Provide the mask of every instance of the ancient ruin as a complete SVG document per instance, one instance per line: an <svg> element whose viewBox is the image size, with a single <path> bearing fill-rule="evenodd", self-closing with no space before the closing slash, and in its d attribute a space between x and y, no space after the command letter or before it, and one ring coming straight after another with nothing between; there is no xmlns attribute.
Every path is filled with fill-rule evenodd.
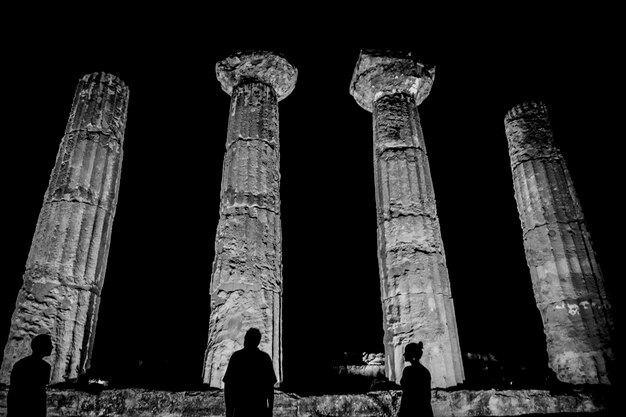
<svg viewBox="0 0 626 417"><path fill-rule="evenodd" d="M178 392L143 389L128 389L105 390L98 393L54 388L48 390L48 415L58 417L96 416L207 417L224 417L226 412L223 393L219 390ZM447 417L545 415L552 416L563 413L566 417L583 416L607 416L607 396L605 392L579 390L568 393L552 393L547 390L483 390L475 391L434 389L431 403L434 417ZM338 395L303 396L277 391L274 397L273 417L308 417L331 416L369 417L376 416L392 417L397 415L402 392L394 390L358 394ZM0 416L6 415L3 405L7 393L0 390Z"/></svg>
<svg viewBox="0 0 626 417"><path fill-rule="evenodd" d="M574 384L610 384L610 364L614 359L611 343L613 321L601 271L596 259L581 207L563 156L554 143L552 130L545 104L540 102L527 102L512 108L504 118L516 199L523 235L527 263L530 270L536 303L543 321L550 367L561 381Z"/></svg>
<svg viewBox="0 0 626 417"><path fill-rule="evenodd" d="M560 413L605 413L612 398L614 323L605 285L571 178L561 152L556 148L545 104L531 101L511 108L504 119L516 199L536 303L543 321L550 367L563 385L545 379L543 387L489 386L476 388L469 383L457 388L472 371L471 353L464 369L429 163L417 106L430 94L435 70L416 62L410 53L362 49L351 79L350 93L361 107L372 113L378 253L385 354L364 354L361 363L336 364L333 369L346 380L368 379L368 386L360 391L316 394L276 391L275 415L292 416L347 415L396 415L402 394L398 386L405 363L402 355L407 342L424 342L424 356L421 361L432 375L432 408L436 416L505 415ZM0 416L6 415L7 386L14 363L29 354L31 338L44 332L53 336L51 384L73 382L48 388L49 415L128 414L215 416L225 414L223 391L211 389L180 391L121 385L106 390L106 381L76 381L89 367L119 189L129 90L121 80L109 73L86 74L79 82L68 121L35 230L4 353L0 376ZM280 384L283 373L282 328L282 243L280 187L280 152L278 103L294 90L299 71L281 55L265 51L248 51L234 54L216 64L216 77L231 100L222 175L221 198L210 287L210 317L202 380L208 387L223 388L222 379L232 353L243 347L244 333L253 326L264 335L259 348L270 355Z"/></svg>
<svg viewBox="0 0 626 417"><path fill-rule="evenodd" d="M49 361L52 365L51 384L76 379L88 368L94 340L100 297L105 275L112 226L118 195L129 94L129 90L121 80L111 74L94 73L85 76L79 81L66 129L60 146L39 217L26 264L22 287L19 292L4 353L0 377L0 382L8 383L11 369L16 361L30 354L30 340L39 333L46 333L52 336L54 349Z"/></svg>
<svg viewBox="0 0 626 417"><path fill-rule="evenodd" d="M403 350L406 343L423 341L425 354L421 361L431 372L433 387L451 387L465 380L453 304L430 171L417 107L428 95L434 79L434 70L415 62L409 53L362 50L358 60L350 86L350 92L360 106L373 114L374 164L378 228L379 264L383 317L386 375L389 380L399 382L404 365Z"/></svg>
<svg viewBox="0 0 626 417"><path fill-rule="evenodd" d="M211 280L211 310L208 339L204 366L203 381L213 387L223 387L222 379L232 353L243 347L243 336L250 327L257 327L263 335L260 349L270 354L273 360L275 373L280 381L282 376L282 252L279 191L280 181L279 163L280 155L278 103L293 91L297 78L297 69L281 56L269 52L255 51L235 54L216 64L216 73L224 91L232 96L222 177L220 215L215 242L215 255Z"/></svg>

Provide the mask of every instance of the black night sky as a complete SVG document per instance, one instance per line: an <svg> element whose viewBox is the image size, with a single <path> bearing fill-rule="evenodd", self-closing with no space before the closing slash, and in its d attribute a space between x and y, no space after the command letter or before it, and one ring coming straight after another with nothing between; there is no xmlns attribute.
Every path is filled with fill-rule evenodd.
<svg viewBox="0 0 626 417"><path fill-rule="evenodd" d="M515 20L508 16L484 20L447 19L444 23L398 23L385 28L372 24L368 30L328 21L282 26L268 19L263 30L246 30L246 24L226 19L223 27L204 25L198 15L189 22L162 10L162 16L133 20L85 17L85 25L26 20L3 39L2 144L3 211L3 276L0 282L0 345L4 345L42 200L69 114L76 85L81 75L98 71L112 72L128 84L130 95L121 184L92 362L94 373L114 379L130 375L141 359L154 381L175 380L190 385L200 382L209 314L209 287L230 99L215 78L214 63L239 50L262 49L280 52L300 70L295 91L280 103L281 181L283 244L285 381L294 381L345 351L383 352L377 257L371 115L359 107L349 93L349 82L361 48L408 49L420 61L437 66L433 91L419 108L431 169L463 352L491 352L504 357L523 357L543 363L545 342L525 260L520 225L516 209L503 120L510 107L528 98L546 101L557 141L570 169L609 291L617 285L623 245L612 240L623 233L620 198L623 191L620 115L613 99L624 96L618 91L619 54L617 30L602 17L581 12Z"/></svg>

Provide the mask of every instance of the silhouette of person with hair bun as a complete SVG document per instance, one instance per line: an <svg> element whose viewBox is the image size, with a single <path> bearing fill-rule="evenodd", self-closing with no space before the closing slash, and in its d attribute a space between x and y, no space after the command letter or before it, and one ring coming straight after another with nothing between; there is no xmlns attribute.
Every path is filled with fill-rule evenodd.
<svg viewBox="0 0 626 417"><path fill-rule="evenodd" d="M223 381L225 385L224 392L226 407L226 417L266 417L272 415L274 390L274 385L277 380L274 372L272 360L268 354L258 349L261 339L261 333L257 328L252 328L247 331L244 340L244 348L233 353L230 359Z"/></svg>
<svg viewBox="0 0 626 417"><path fill-rule="evenodd" d="M430 402L431 400L431 377L430 373L419 361L423 353L423 342L407 344L404 351L404 358L411 364L404 368L400 384L403 392L398 417L432 417L433 414Z"/></svg>
<svg viewBox="0 0 626 417"><path fill-rule="evenodd" d="M23 358L14 364L11 372L10 383L7 400L7 417L45 417L47 413L47 401L46 388L50 377L51 367L43 358L51 354L53 348L51 337L45 334L39 334L31 342L32 355Z"/></svg>

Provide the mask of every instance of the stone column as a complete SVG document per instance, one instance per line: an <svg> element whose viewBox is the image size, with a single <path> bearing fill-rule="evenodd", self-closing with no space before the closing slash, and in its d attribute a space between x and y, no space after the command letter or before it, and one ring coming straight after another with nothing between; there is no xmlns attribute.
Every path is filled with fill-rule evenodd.
<svg viewBox="0 0 626 417"><path fill-rule="evenodd" d="M216 73L224 91L231 96L231 102L222 177L220 215L215 242L215 255L210 287L211 309L208 340L202 381L213 387L223 387L222 379L232 353L243 347L243 338L248 328L257 327L263 335L259 348L271 355L277 379L282 380L282 243L280 215L279 131L278 102L288 96L295 87L298 70L283 58L270 52L250 51L235 54L216 64Z"/></svg>
<svg viewBox="0 0 626 417"><path fill-rule="evenodd" d="M361 107L373 113L375 187L377 211L379 259L386 365L386 374L389 380L399 382L404 365L403 352L405 344L420 341L424 342L424 356L421 361L431 372L433 387L451 387L464 381L464 374L454 310L429 165L417 108L429 93L434 77L434 70L415 62L410 54L385 51L362 50L356 66L349 91Z"/></svg>
<svg viewBox="0 0 626 417"><path fill-rule="evenodd" d="M30 354L30 341L37 334L46 333L51 335L55 349L48 360L52 365L51 384L75 379L88 369L93 344L101 292L104 280L112 226L118 195L129 92L124 83L112 74L94 73L85 76L79 81L67 126L60 146L40 213L26 265L22 287L19 292L4 353L0 377L2 383L8 383L10 372L16 361Z"/></svg>
<svg viewBox="0 0 626 417"><path fill-rule="evenodd" d="M550 366L560 381L577 384L609 384L608 369L614 357L611 345L611 334L613 330L613 321L602 275L594 253L582 210L569 173L562 155L553 143L553 134L545 105L540 102L527 102L512 108L505 117L505 126L509 149L516 201L521 222L527 262L530 270L536 302L543 321Z"/></svg>

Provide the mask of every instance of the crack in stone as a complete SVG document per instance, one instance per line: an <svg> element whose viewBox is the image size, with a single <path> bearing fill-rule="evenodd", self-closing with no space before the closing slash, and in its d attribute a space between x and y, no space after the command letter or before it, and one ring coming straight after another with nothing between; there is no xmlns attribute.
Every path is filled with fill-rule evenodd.
<svg viewBox="0 0 626 417"><path fill-rule="evenodd" d="M65 198L67 197L51 197L43 204L52 205L61 202L73 203L84 204L84 205L94 207L98 209L101 209L108 213L111 213L111 210L99 202L95 203L82 200L75 197Z"/></svg>
<svg viewBox="0 0 626 417"><path fill-rule="evenodd" d="M92 206L97 208L101 208L104 210L108 210L105 208L100 204L82 200L78 199L80 198L72 197L69 198L65 197L52 197L45 203L48 204L52 204L60 202L67 202L83 204L88 206Z"/></svg>
<svg viewBox="0 0 626 417"><path fill-rule="evenodd" d="M393 254L395 259L396 256L400 256L402 258L419 253L427 255L440 254L443 252L433 247L431 251L419 248L417 244L413 243L401 243L387 249L387 254ZM387 240L384 245L387 246ZM407 252L405 253L399 253L401 252ZM437 246L442 246L441 244Z"/></svg>
<svg viewBox="0 0 626 417"><path fill-rule="evenodd" d="M273 150L277 152L279 151L280 147L277 141L274 141L269 139L250 137L243 137L238 135L237 139L231 141L226 148L227 153L238 141L253 142L257 141L266 144Z"/></svg>
<svg viewBox="0 0 626 417"><path fill-rule="evenodd" d="M266 291L271 292L275 294L281 294L283 293L282 288L278 285L267 286L265 285L261 285L261 289Z"/></svg>
<svg viewBox="0 0 626 417"><path fill-rule="evenodd" d="M61 276L60 272L53 275L47 275L43 277L33 274L28 276L28 280L31 284L44 285L49 285L51 288L56 287L64 287L82 291L88 291L98 296L101 296L101 290L98 285L84 285L72 283L71 280L76 277L65 275Z"/></svg>
<svg viewBox="0 0 626 417"><path fill-rule="evenodd" d="M99 128L81 128L79 129L73 129L66 132L65 135L68 139L76 142L81 141L89 141L103 146L104 147L114 150L120 150L123 144L124 134L113 132L108 133L98 129ZM111 148L111 143L114 143L118 149ZM64 136L63 140L65 140Z"/></svg>
<svg viewBox="0 0 626 417"><path fill-rule="evenodd" d="M270 212L278 216L280 215L280 211L275 210L271 208L265 207L260 206L255 204L251 205L245 204L230 204L222 206L220 215L221 214L227 217L235 217L239 215L246 215L251 218L257 218L257 216L252 215L249 210L245 210L245 212L233 213L224 213L225 210L232 209L236 209L240 208L251 209L263 210L267 212Z"/></svg>
<svg viewBox="0 0 626 417"><path fill-rule="evenodd" d="M393 209L390 208L389 210L385 210L385 213L382 213L381 216L383 218L382 222L388 221L392 219L396 219L412 217L415 218L420 217L424 217L429 219L433 221L438 221L438 216L436 215L429 214L423 211L418 213L405 210ZM379 225L382 223L379 219ZM386 214L389 213L390 215Z"/></svg>
<svg viewBox="0 0 626 417"><path fill-rule="evenodd" d="M437 295L442 296L450 300L452 300L452 296L439 290L437 291L431 291L409 292L404 292L401 294L385 297L381 297L381 302L385 302L405 296L410 295ZM398 334L400 333L395 333Z"/></svg>
<svg viewBox="0 0 626 417"><path fill-rule="evenodd" d="M95 287L89 286L85 286L76 284L72 284L68 283L63 280L62 282L63 286L74 289L79 290L91 292L93 294L97 296L101 296L101 292L99 288L96 286Z"/></svg>
<svg viewBox="0 0 626 417"><path fill-rule="evenodd" d="M546 226L555 225L574 225L578 226L579 230L583 230L582 226L584 219L582 220L576 220L564 221L560 220L545 222L536 225L529 229L524 231L523 234L524 240L528 234L534 231L539 228Z"/></svg>
<svg viewBox="0 0 626 417"><path fill-rule="evenodd" d="M403 145L399 146L390 146L383 149L376 149L377 155L380 160L388 153L392 154L397 153L401 154L402 157L397 159L411 159L415 160L417 155L411 154L406 154L405 151L414 151L412 150L423 152L426 156L426 151L422 148L418 146L412 145ZM389 159L385 159L385 161L389 161Z"/></svg>
<svg viewBox="0 0 626 417"><path fill-rule="evenodd" d="M521 165L528 162L541 161L556 162L560 162L564 161L562 156L549 155L551 156L535 157L534 157L516 161L515 163L511 165L511 169L513 173L514 175L515 173L515 168L516 169Z"/></svg>

